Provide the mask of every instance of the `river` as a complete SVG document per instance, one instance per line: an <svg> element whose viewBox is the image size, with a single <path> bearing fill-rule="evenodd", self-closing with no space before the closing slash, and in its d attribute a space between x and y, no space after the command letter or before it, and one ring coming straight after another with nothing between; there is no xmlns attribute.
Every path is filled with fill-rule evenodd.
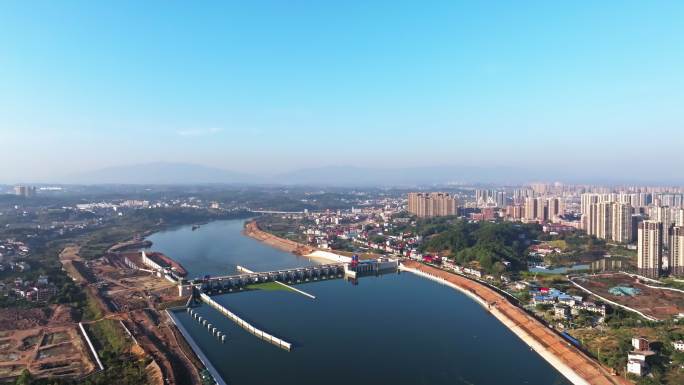
<svg viewBox="0 0 684 385"><path fill-rule="evenodd" d="M570 384L567 380L478 304L457 291L408 273L395 273L374 277L363 277L356 286L342 279L303 284L296 287L317 296L315 301L295 292L258 290L217 296L213 298L256 326L292 343L295 347L289 352L257 339L205 304L197 310L220 330L228 333L227 342L220 342L183 311L177 313L179 319L226 382L233 385L282 384L312 385L383 384L429 385L476 384ZM229 220L209 223L194 231L188 226L154 234L147 238L153 242L152 249L166 254L180 261L188 271L190 277L234 273L238 264L257 271L308 265L316 262L271 248L241 234L243 220Z"/></svg>

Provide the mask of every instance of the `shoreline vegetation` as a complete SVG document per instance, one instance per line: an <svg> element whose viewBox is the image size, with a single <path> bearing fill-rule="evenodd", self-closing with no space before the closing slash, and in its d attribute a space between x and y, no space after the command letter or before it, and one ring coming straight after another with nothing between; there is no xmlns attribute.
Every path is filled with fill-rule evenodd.
<svg viewBox="0 0 684 385"><path fill-rule="evenodd" d="M483 306L505 326L515 334L564 376L576 385L627 385L632 383L618 376L612 375L608 369L576 348L572 347L556 333L529 315L522 309L512 304L500 294L484 285L452 273L414 261L402 262L403 269L421 276L438 281L462 292ZM310 254L317 249L290 240L281 238L261 230L254 219L245 224L243 234L278 249L300 255Z"/></svg>

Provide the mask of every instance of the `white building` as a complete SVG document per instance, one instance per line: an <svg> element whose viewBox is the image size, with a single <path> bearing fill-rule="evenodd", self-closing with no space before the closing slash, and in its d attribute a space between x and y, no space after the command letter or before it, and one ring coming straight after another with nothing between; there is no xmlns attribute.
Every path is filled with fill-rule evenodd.
<svg viewBox="0 0 684 385"><path fill-rule="evenodd" d="M641 377L645 374L646 368L645 363L637 360L629 360L627 364L627 372Z"/></svg>
<svg viewBox="0 0 684 385"><path fill-rule="evenodd" d="M674 341L672 342L673 346L676 351L684 351L684 340L677 340L679 341Z"/></svg>
<svg viewBox="0 0 684 385"><path fill-rule="evenodd" d="M662 264L663 236L663 225L659 222L650 220L639 223L638 232L638 236L637 251L638 249L637 264L639 274L649 277L656 278L660 275Z"/></svg>
<svg viewBox="0 0 684 385"><path fill-rule="evenodd" d="M632 207L628 204L614 203L612 206L612 226L611 237L613 241L621 243L631 243L633 238L632 229Z"/></svg>
<svg viewBox="0 0 684 385"><path fill-rule="evenodd" d="M684 275L684 226L676 226L672 228L672 232L670 250L670 257L669 266L671 274L679 276Z"/></svg>

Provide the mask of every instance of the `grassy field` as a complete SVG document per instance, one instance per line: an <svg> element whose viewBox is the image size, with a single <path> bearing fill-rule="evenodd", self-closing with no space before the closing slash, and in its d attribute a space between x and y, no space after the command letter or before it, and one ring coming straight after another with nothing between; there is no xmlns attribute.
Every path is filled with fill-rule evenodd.
<svg viewBox="0 0 684 385"><path fill-rule="evenodd" d="M89 377L81 383L85 385L108 385L112 384L123 385L143 385L148 383L145 368L150 359L141 359L130 353L132 342L118 321L105 319L85 326L103 363L105 370ZM65 384L56 382L55 384Z"/></svg>
<svg viewBox="0 0 684 385"><path fill-rule="evenodd" d="M90 292L86 290L85 292L86 296L86 302L85 306L83 310L83 319L88 321L95 320L102 318L104 314L97 301Z"/></svg>
<svg viewBox="0 0 684 385"><path fill-rule="evenodd" d="M127 335L120 325L119 321L107 319L105 319L89 325L89 331L100 347L99 352L112 352L118 354L125 352L129 348L131 343Z"/></svg>
<svg viewBox="0 0 684 385"><path fill-rule="evenodd" d="M295 292L295 291L286 286L279 284L275 282L266 282L262 283L247 285L246 288L248 290L252 290L273 291L284 291Z"/></svg>

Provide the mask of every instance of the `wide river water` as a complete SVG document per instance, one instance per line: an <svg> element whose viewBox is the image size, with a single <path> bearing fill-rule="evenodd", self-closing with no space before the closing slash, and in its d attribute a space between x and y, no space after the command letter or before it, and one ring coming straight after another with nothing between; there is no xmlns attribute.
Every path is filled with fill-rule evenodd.
<svg viewBox="0 0 684 385"><path fill-rule="evenodd" d="M207 305L202 306L197 310L219 329L228 333L228 340L222 344L185 312L177 312L179 319L226 382L233 385L279 384L308 385L388 384L393 385L511 384L568 385L568 381L484 309L460 292L408 273L393 273L375 277L362 277L356 286L342 279L302 284L296 287L316 296L315 300L293 292L257 290L214 296L215 300L254 325L293 344L293 350L288 352L256 338ZM166 254L182 263L191 277L234 273L238 264L256 271L310 265L316 262L274 249L241 234L244 220L229 220L209 223L194 231L188 226L154 234L147 238L153 242L152 249Z"/></svg>

